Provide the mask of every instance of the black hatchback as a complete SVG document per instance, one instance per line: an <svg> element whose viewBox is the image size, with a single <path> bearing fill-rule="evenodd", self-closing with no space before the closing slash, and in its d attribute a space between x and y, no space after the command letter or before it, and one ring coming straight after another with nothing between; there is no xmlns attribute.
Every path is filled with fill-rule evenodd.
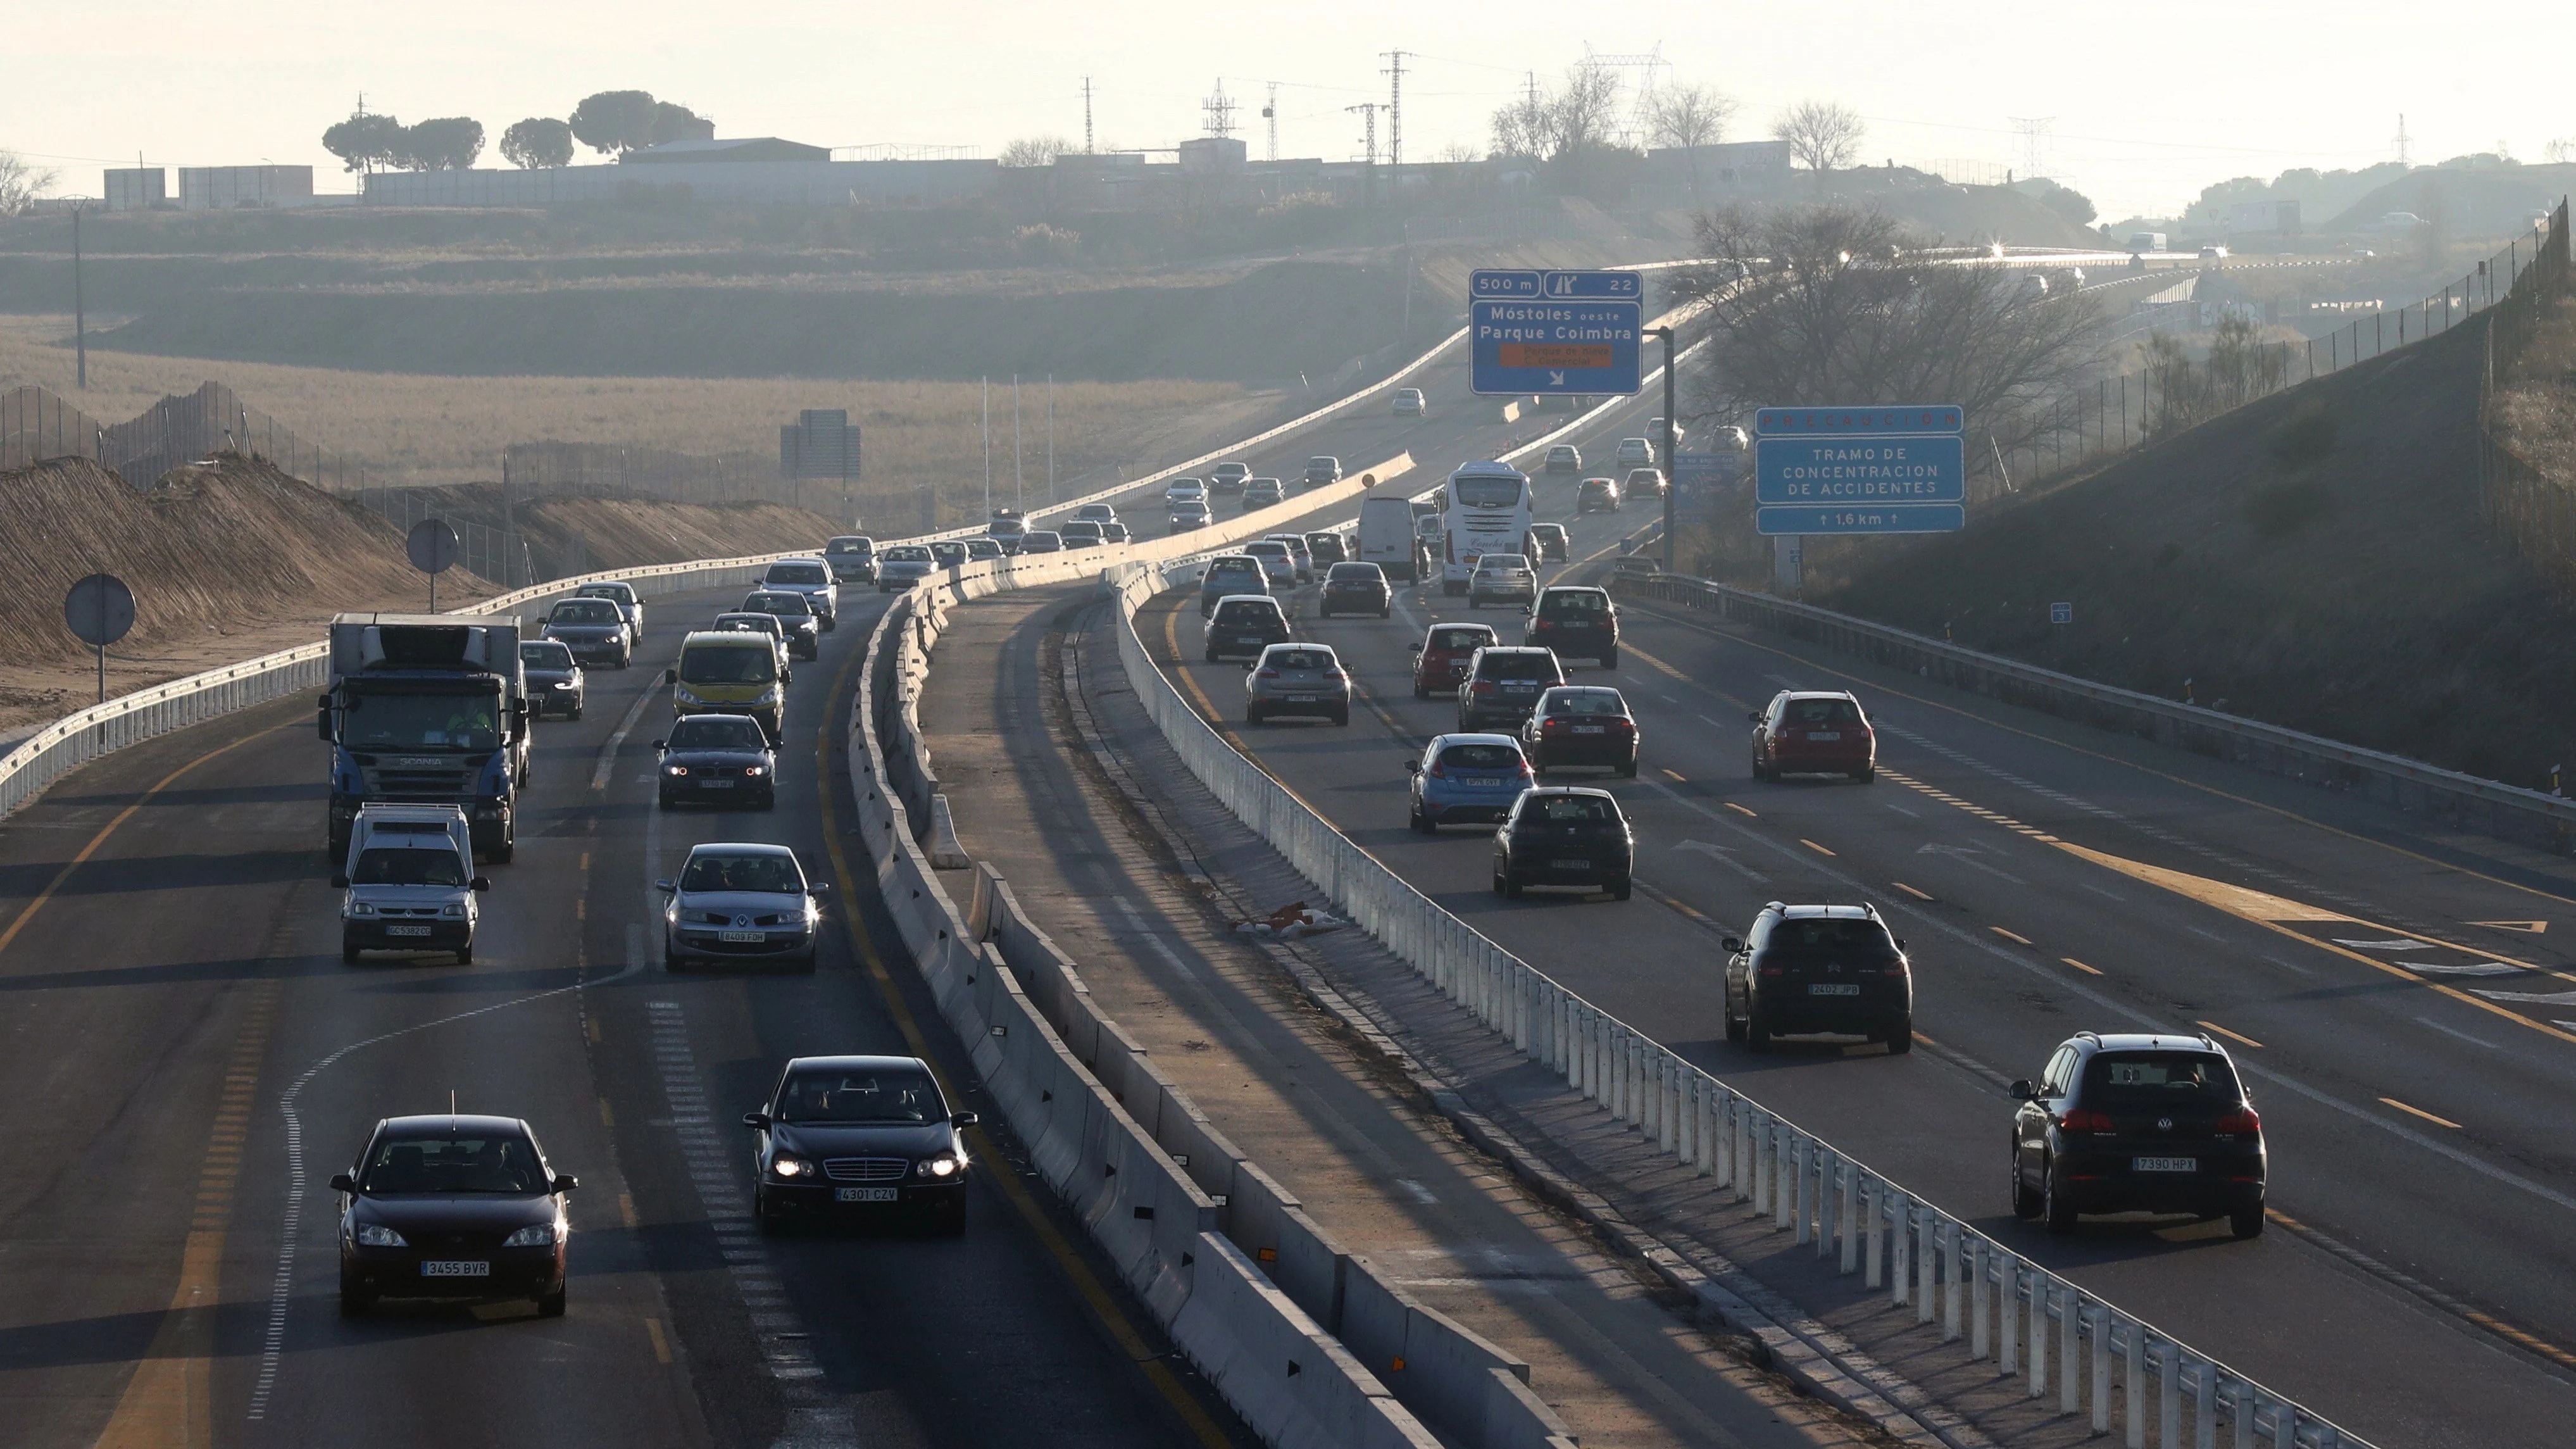
<svg viewBox="0 0 2576 1449"><path fill-rule="evenodd" d="M774 809L776 802L776 759L760 722L746 715L710 714L685 716L674 723L668 738L653 743L659 753L658 804L666 810L683 803L710 803L746 808Z"/></svg>
<svg viewBox="0 0 2576 1449"><path fill-rule="evenodd" d="M1392 598L1391 589L1379 564L1365 562L1338 562L1331 564L1325 576L1317 607L1318 617L1355 613L1390 617Z"/></svg>
<svg viewBox="0 0 2576 1449"><path fill-rule="evenodd" d="M1554 586L1541 590L1533 605L1524 640L1528 645L1549 647L1560 658L1594 658L1606 669L1616 669L1619 658L1619 619L1608 591L1596 587Z"/></svg>
<svg viewBox="0 0 2576 1449"><path fill-rule="evenodd" d="M791 657L814 659L819 655L820 622L804 594L785 590L759 590L746 595L739 611L766 613L778 618L785 635Z"/></svg>
<svg viewBox="0 0 2576 1449"><path fill-rule="evenodd" d="M801 1057L788 1062L767 1105L742 1119L754 1131L755 1221L764 1233L790 1222L846 1222L897 1217L924 1223L951 1235L964 1232L970 1161L961 1129L977 1124L976 1112L950 1110L927 1066L916 1057L856 1056Z"/></svg>
<svg viewBox="0 0 2576 1449"><path fill-rule="evenodd" d="M2071 1231L2079 1214L2141 1212L2227 1218L2236 1239L2252 1238L2264 1231L2268 1157L2261 1123L2226 1050L2208 1036L2079 1033L2056 1048L2038 1081L2016 1081L2010 1091L2018 1102L2012 1134L2012 1201L2016 1216L2043 1218L2051 1232Z"/></svg>
<svg viewBox="0 0 2576 1449"><path fill-rule="evenodd" d="M1562 667L1551 649L1530 647L1489 646L1478 649L1468 662L1458 692L1458 732L1471 733L1503 725L1516 729L1527 719L1544 690L1566 683Z"/></svg>
<svg viewBox="0 0 2576 1449"><path fill-rule="evenodd" d="M1497 895L1516 900L1532 887L1567 887L1605 891L1618 901L1630 899L1634 852L1633 834L1615 798L1604 790L1582 787L1540 787L1522 793L1496 832L1493 856L1493 887Z"/></svg>
<svg viewBox="0 0 2576 1449"><path fill-rule="evenodd" d="M1796 905L1773 902L1764 906L1744 938L1727 937L1724 990L1726 1038L1764 1051L1778 1035L1858 1035L1897 1054L1911 1049L1913 992L1909 958L1872 906Z"/></svg>
<svg viewBox="0 0 2576 1449"><path fill-rule="evenodd" d="M560 1316L566 1308L567 1195L579 1185L576 1177L552 1171L526 1122L512 1118L472 1115L394 1117L379 1122L351 1170L334 1175L329 1185L341 1194L339 1304L343 1316L363 1315L379 1298L430 1298L456 1300L532 1299L543 1316Z"/></svg>

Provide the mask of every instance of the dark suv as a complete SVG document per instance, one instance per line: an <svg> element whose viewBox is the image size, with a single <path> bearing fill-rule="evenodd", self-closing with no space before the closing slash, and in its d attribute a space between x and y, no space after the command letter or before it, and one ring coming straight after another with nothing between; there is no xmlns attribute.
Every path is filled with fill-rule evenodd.
<svg viewBox="0 0 2576 1449"><path fill-rule="evenodd" d="M1495 894L1517 900L1527 888L1568 886L1603 891L1623 902L1632 896L1634 836L1615 798L1606 790L1584 787L1538 787L1522 792L1494 836L1492 875Z"/></svg>
<svg viewBox="0 0 2576 1449"><path fill-rule="evenodd" d="M1909 959L1872 906L1796 905L1767 903L1743 938L1725 939L1725 1029L1727 1038L1764 1051L1775 1035L1857 1034L1896 1053L1911 1051L1913 994Z"/></svg>
<svg viewBox="0 0 2576 1449"><path fill-rule="evenodd" d="M1547 648L1491 646L1479 649L1470 660L1458 690L1458 732L1473 733L1500 725L1516 729L1524 722L1544 690L1566 683L1564 672L1554 653Z"/></svg>
<svg viewBox="0 0 2576 1449"><path fill-rule="evenodd" d="M2052 1232L2070 1231L2080 1213L2156 1212L2227 1218L2236 1239L2252 1238L2264 1231L2267 1153L2260 1121L2224 1048L2207 1036L2104 1034L2081 1032L2055 1050L2038 1082L2016 1081L2010 1091L2019 1102L2012 1133L2012 1201L2018 1217L2042 1217Z"/></svg>
<svg viewBox="0 0 2576 1449"><path fill-rule="evenodd" d="M1604 669L1615 669L1618 664L1619 629L1617 612L1606 590L1595 587L1553 586L1539 591L1525 634L1526 644L1550 648L1558 657L1596 659Z"/></svg>
<svg viewBox="0 0 2576 1449"><path fill-rule="evenodd" d="M1205 659L1211 663L1227 657L1258 658L1270 645L1289 641L1290 629L1284 613L1275 599L1265 596L1232 596L1219 601L1205 630Z"/></svg>

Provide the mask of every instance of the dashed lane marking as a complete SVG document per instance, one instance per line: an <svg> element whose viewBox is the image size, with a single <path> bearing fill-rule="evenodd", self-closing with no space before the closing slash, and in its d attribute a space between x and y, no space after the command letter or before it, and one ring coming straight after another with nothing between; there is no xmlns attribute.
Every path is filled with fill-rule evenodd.
<svg viewBox="0 0 2576 1449"><path fill-rule="evenodd" d="M1989 930L1995 934L2022 946L2029 946L2033 944L2030 939L1999 925L1990 925Z"/></svg>
<svg viewBox="0 0 2576 1449"><path fill-rule="evenodd" d="M2199 1020L2195 1024L2246 1046L2260 1049L2265 1045L2261 1042L2207 1020Z"/></svg>
<svg viewBox="0 0 2576 1449"><path fill-rule="evenodd" d="M2387 1105L2416 1117L2453 1130L2465 1130L2461 1124L2391 1097L2382 1096L2378 1100Z"/></svg>
<svg viewBox="0 0 2576 1449"><path fill-rule="evenodd" d="M2075 958L2069 957L2060 957L2062 963L2073 967L2078 970L2094 976L2104 976L2104 972Z"/></svg>
<svg viewBox="0 0 2576 1449"><path fill-rule="evenodd" d="M1928 902L1934 900L1933 896L1902 881L1890 882L1898 889L1919 900Z"/></svg>

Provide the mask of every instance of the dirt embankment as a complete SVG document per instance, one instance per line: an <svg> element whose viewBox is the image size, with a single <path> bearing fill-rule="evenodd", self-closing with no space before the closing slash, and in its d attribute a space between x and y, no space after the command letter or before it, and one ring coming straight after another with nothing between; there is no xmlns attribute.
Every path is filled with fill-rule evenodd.
<svg viewBox="0 0 2576 1449"><path fill-rule="evenodd" d="M2482 322L2251 405L2154 447L2068 488L1858 570L1817 598L1827 606L2130 689L2213 704L2242 715L2520 785L2545 788L2553 765L2576 764L2576 616L2483 520L2478 489L2478 382L2484 356ZM2073 604L2072 625L2048 623L2053 602Z"/></svg>
<svg viewBox="0 0 2576 1449"><path fill-rule="evenodd" d="M92 572L116 573L137 595L137 624L109 653L108 689L112 695L314 640L328 617L340 611L426 608L427 581L407 563L400 534L380 514L285 475L264 462L227 455L207 465L176 469L146 491L83 459L64 459L0 475L0 651L0 743L95 699L94 657L62 621L61 602L71 583ZM834 529L818 515L775 505L696 506L607 499L557 499L520 510L534 552L578 538L587 568L595 570L818 546ZM497 587L456 568L439 578L439 603L443 609L498 593Z"/></svg>

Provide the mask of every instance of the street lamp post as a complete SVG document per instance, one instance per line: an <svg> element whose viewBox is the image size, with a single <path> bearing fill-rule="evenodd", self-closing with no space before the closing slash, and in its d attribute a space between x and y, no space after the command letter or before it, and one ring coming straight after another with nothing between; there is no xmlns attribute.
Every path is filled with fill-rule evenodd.
<svg viewBox="0 0 2576 1449"><path fill-rule="evenodd" d="M1663 528L1661 570L1671 573L1675 566L1676 484L1673 476L1678 432L1676 406L1676 328L1667 326L1646 329L1645 335L1660 338L1664 347L1663 387L1666 426L1662 441L1665 484L1663 495Z"/></svg>

